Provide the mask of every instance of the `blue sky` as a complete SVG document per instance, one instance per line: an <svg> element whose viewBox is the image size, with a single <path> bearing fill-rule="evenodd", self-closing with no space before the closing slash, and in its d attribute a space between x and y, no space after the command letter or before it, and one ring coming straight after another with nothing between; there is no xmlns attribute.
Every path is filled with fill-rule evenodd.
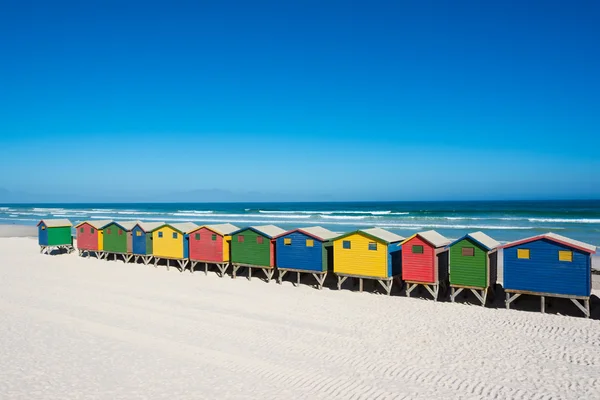
<svg viewBox="0 0 600 400"><path fill-rule="evenodd" d="M174 196L189 191L219 189L237 193L260 192L266 200L279 197L302 200L416 200L538 198L600 198L600 100L599 3L595 1L397 1L260 1L84 2L8 1L0 15L0 133L0 188L16 193L42 194L66 201L76 193L89 200L106 198L107 188L120 188L114 200L152 201L157 191Z"/></svg>

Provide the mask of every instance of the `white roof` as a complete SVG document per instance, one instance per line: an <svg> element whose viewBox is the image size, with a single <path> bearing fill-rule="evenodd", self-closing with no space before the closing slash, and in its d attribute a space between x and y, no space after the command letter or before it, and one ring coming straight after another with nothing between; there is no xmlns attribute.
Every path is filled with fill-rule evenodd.
<svg viewBox="0 0 600 400"><path fill-rule="evenodd" d="M428 231L420 232L416 234L426 241L436 247L442 247L450 244L450 240L445 237L434 230L430 230Z"/></svg>
<svg viewBox="0 0 600 400"><path fill-rule="evenodd" d="M101 229L107 225L113 222L113 220L90 220L86 221L83 221L77 225L77 227L86 223L97 229Z"/></svg>
<svg viewBox="0 0 600 400"><path fill-rule="evenodd" d="M401 236L381 228L371 228L369 229L365 229L359 230L377 238L378 238L389 243L399 242L404 240L405 238Z"/></svg>
<svg viewBox="0 0 600 400"><path fill-rule="evenodd" d="M274 225L264 225L260 226L252 226L251 228L256 230L272 238L273 237L280 235L286 232L285 230Z"/></svg>
<svg viewBox="0 0 600 400"><path fill-rule="evenodd" d="M334 238L340 235L340 234L331 231L322 227L318 226L312 226L314 227L301 228L300 230L315 236L323 240L329 240Z"/></svg>
<svg viewBox="0 0 600 400"><path fill-rule="evenodd" d="M469 233L468 236L487 247L487 248L491 250L497 248L501 244L495 240L484 233L480 231L472 233Z"/></svg>
<svg viewBox="0 0 600 400"><path fill-rule="evenodd" d="M228 235L240 229L240 228L232 224L228 223L227 223L222 224L206 225L204 226L209 229L222 235Z"/></svg>
<svg viewBox="0 0 600 400"><path fill-rule="evenodd" d="M132 230L134 226L140 222L141 221L113 221L124 228L128 231Z"/></svg>
<svg viewBox="0 0 600 400"><path fill-rule="evenodd" d="M43 219L37 224L44 223L48 228L55 227L71 227L72 223L67 219Z"/></svg>
<svg viewBox="0 0 600 400"><path fill-rule="evenodd" d="M543 235L543 236L567 243L572 245L576 247L578 247L589 250L591 252L596 252L596 246L595 246L579 241L557 234L550 232Z"/></svg>
<svg viewBox="0 0 600 400"><path fill-rule="evenodd" d="M140 221L137 223L144 232L150 232L161 226L165 225L165 222L144 222Z"/></svg>
<svg viewBox="0 0 600 400"><path fill-rule="evenodd" d="M195 224L190 222L181 222L183 223L179 223L167 224L177 230L181 231L179 232L187 233L198 228L198 225Z"/></svg>

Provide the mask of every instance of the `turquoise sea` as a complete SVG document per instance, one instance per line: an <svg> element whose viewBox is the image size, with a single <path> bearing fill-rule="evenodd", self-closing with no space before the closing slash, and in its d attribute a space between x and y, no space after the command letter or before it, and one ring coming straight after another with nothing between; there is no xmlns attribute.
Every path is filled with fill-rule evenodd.
<svg viewBox="0 0 600 400"><path fill-rule="evenodd" d="M68 218L74 223L89 219L135 220L175 222L191 221L200 224L230 222L239 226L273 224L286 228L320 225L337 232L343 232L366 227L380 227L407 236L422 230L435 229L449 238L457 238L466 233L481 230L502 242L514 240L550 231L600 246L600 200L580 200L576 201L463 201L441 202L332 202L310 203L183 203L71 204L0 204L0 224L36 224L41 218Z"/></svg>

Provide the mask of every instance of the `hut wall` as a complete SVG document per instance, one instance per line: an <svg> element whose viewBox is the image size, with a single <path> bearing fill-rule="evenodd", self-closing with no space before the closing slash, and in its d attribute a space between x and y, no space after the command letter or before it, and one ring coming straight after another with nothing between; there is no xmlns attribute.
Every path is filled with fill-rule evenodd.
<svg viewBox="0 0 600 400"><path fill-rule="evenodd" d="M469 239L466 238L450 247L450 283L454 285L471 286L481 288L487 287L488 277L487 269L488 261L487 250L483 249L480 245ZM473 248L473 256L467 256L463 255L463 248Z"/></svg>
<svg viewBox="0 0 600 400"><path fill-rule="evenodd" d="M191 260L199 260L220 263L224 261L224 248L223 244L224 240L222 236L206 228L201 228L190 234L189 243L189 252Z"/></svg>
<svg viewBox="0 0 600 400"><path fill-rule="evenodd" d="M164 226L152 232L153 240L153 256L179 259L184 258L184 235L183 235L172 228L168 226ZM162 233L162 237L158 237L160 233Z"/></svg>
<svg viewBox="0 0 600 400"><path fill-rule="evenodd" d="M133 232L129 231L127 233L127 253L131 253L130 254L133 252L132 249L132 233Z"/></svg>
<svg viewBox="0 0 600 400"><path fill-rule="evenodd" d="M230 250L231 236L224 236L222 241L223 243L223 261L226 262L230 260Z"/></svg>
<svg viewBox="0 0 600 400"><path fill-rule="evenodd" d="M270 239L249 229L247 229L232 236L231 247L231 260L233 263L237 263L261 266L271 266L271 246ZM239 237L241 236L245 237L243 242L239 242ZM259 236L263 238L262 243L258 243L258 238Z"/></svg>
<svg viewBox="0 0 600 400"><path fill-rule="evenodd" d="M48 245L48 229L46 225L44 223L40 223L38 226L38 241L39 245L44 246Z"/></svg>
<svg viewBox="0 0 600 400"><path fill-rule="evenodd" d="M98 246L99 242L99 232L89 224L85 223L76 228L77 245L78 249L87 250L99 250Z"/></svg>
<svg viewBox="0 0 600 400"><path fill-rule="evenodd" d="M402 279L405 280L432 283L436 281L435 267L436 263L436 258L434 248L428 243L417 236L403 244L402 249ZM423 246L423 253L417 253L413 252L413 246Z"/></svg>
<svg viewBox="0 0 600 400"><path fill-rule="evenodd" d="M322 242L300 232L294 232L287 235L280 237L276 240L276 248L277 256L276 260L278 268L283 268L322 272L326 270L326 264L323 259L323 249ZM285 245L286 239L290 239L292 243ZM308 246L308 241L312 241L312 246Z"/></svg>
<svg viewBox="0 0 600 400"><path fill-rule="evenodd" d="M139 226L135 226L132 231L132 253L138 255L146 255L146 248L147 250L146 241L146 235L150 236L152 234L146 234Z"/></svg>
<svg viewBox="0 0 600 400"><path fill-rule="evenodd" d="M388 256L387 245L359 233L354 233L334 241L334 273L366 276L371 277L388 277ZM376 250L369 250L369 244L374 242L378 245ZM350 249L343 248L343 241L350 241Z"/></svg>
<svg viewBox="0 0 600 400"><path fill-rule="evenodd" d="M581 296L591 296L591 277L590 258L589 254L556 242L545 239L535 241L504 249L504 288L534 292ZM572 261L559 261L559 251L572 251ZM529 249L529 259L519 259L517 249Z"/></svg>
<svg viewBox="0 0 600 400"><path fill-rule="evenodd" d="M402 254L401 247L400 243L388 244L388 276L397 276L401 275L402 269Z"/></svg>
<svg viewBox="0 0 600 400"><path fill-rule="evenodd" d="M113 223L103 228L103 250L108 252L123 253L127 253L127 232L120 226L114 223Z"/></svg>

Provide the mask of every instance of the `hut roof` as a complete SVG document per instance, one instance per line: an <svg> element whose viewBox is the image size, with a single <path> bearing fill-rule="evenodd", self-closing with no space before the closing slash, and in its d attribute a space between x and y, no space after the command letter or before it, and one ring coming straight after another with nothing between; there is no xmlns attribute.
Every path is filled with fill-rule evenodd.
<svg viewBox="0 0 600 400"><path fill-rule="evenodd" d="M114 222L125 230L127 231L131 231L134 227L136 225L141 222L139 221L114 221Z"/></svg>
<svg viewBox="0 0 600 400"><path fill-rule="evenodd" d="M381 228L372 228L368 229L357 230L352 232L346 233L336 237L335 240L338 240L344 238L353 234L360 233L365 235L373 239L381 241L387 244L401 242L405 238L401 236L388 231Z"/></svg>
<svg viewBox="0 0 600 400"><path fill-rule="evenodd" d="M591 245L583 242L572 239L551 232L540 235L531 237L517 241L512 242L502 245L500 248L504 249L531 242L543 239L546 239L563 244L567 246L572 247L591 254L596 254L596 246Z"/></svg>
<svg viewBox="0 0 600 400"><path fill-rule="evenodd" d="M240 229L231 233L233 235L241 232L248 229L252 230L271 239L282 234L286 232L285 230L274 225L264 225L260 226L253 226L245 228Z"/></svg>
<svg viewBox="0 0 600 400"><path fill-rule="evenodd" d="M402 242L403 244L407 242L417 236L424 240L433 246L437 248L446 246L450 244L450 240L445 237L434 230L430 230L428 231L420 232L413 235Z"/></svg>
<svg viewBox="0 0 600 400"><path fill-rule="evenodd" d="M97 229L102 229L113 222L113 220L86 220L88 221L83 221L80 223L76 225L76 228L84 224L88 224Z"/></svg>
<svg viewBox="0 0 600 400"><path fill-rule="evenodd" d="M230 235L230 234L239 230L240 228L232 224L228 223L223 223L225 224L217 224L200 226L193 230L195 231L202 228L206 228L222 236Z"/></svg>
<svg viewBox="0 0 600 400"><path fill-rule="evenodd" d="M495 240L482 232L478 231L478 232L469 233L449 244L448 247L452 246L457 243L465 239L469 238L476 242L487 250L490 251L499 247L500 243Z"/></svg>
<svg viewBox="0 0 600 400"><path fill-rule="evenodd" d="M46 227L50 228L55 227L71 227L73 226L69 219L43 219L36 225L38 226L43 223Z"/></svg>
<svg viewBox="0 0 600 400"><path fill-rule="evenodd" d="M339 236L340 234L329 230L319 226L312 226L314 227L309 227L296 229L289 231L283 233L274 237L276 239L280 237L288 235L294 232L300 232L312 237L320 241L327 241Z"/></svg>
<svg viewBox="0 0 600 400"><path fill-rule="evenodd" d="M165 225L165 222L146 222L138 221L136 225L137 225L145 232L150 232L161 226Z"/></svg>
<svg viewBox="0 0 600 400"><path fill-rule="evenodd" d="M169 226L183 234L193 231L199 227L195 224L191 222L181 222L183 223L166 224L164 225L169 225Z"/></svg>

